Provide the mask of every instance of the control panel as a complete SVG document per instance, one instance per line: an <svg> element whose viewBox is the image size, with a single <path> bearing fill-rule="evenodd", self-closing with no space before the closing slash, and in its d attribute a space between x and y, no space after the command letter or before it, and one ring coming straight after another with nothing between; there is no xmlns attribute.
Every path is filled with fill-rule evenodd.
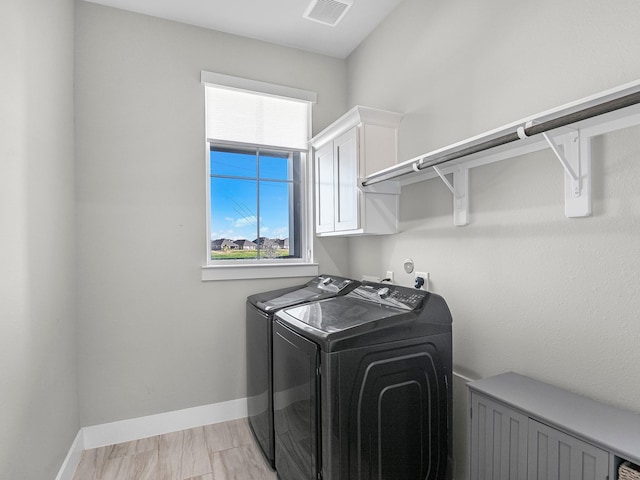
<svg viewBox="0 0 640 480"><path fill-rule="evenodd" d="M375 283L364 283L348 294L347 296L371 302L403 309L406 310L414 310L421 307L424 299L428 296L428 292L394 285Z"/></svg>

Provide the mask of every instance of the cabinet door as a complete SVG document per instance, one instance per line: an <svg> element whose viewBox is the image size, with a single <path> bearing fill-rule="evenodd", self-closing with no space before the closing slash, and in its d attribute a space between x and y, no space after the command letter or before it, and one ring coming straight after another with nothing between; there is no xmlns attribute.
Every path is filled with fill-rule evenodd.
<svg viewBox="0 0 640 480"><path fill-rule="evenodd" d="M580 440L534 420L530 418L529 423L528 472L529 470L528 480L605 480L608 475L608 466L609 456L607 452Z"/></svg>
<svg viewBox="0 0 640 480"><path fill-rule="evenodd" d="M333 232L335 227L334 224L334 214L335 210L334 203L334 158L333 143L331 142L316 150L315 155L315 173L316 177L315 182L316 186L315 190L316 198L316 233Z"/></svg>
<svg viewBox="0 0 640 480"><path fill-rule="evenodd" d="M525 480L527 471L527 426L528 418L524 415L474 392L471 396L470 476L471 480Z"/></svg>
<svg viewBox="0 0 640 480"><path fill-rule="evenodd" d="M335 216L335 231L355 230L359 228L359 199L360 191L358 187L358 149L357 126L334 140L335 184L336 189L335 194L334 214Z"/></svg>

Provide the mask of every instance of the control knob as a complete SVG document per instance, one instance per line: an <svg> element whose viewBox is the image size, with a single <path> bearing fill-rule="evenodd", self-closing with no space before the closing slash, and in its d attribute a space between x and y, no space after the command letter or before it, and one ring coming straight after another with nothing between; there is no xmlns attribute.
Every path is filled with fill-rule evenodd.
<svg viewBox="0 0 640 480"><path fill-rule="evenodd" d="M386 287L385 287L378 289L378 297L379 295L382 299L383 298L389 295L390 291L390 289Z"/></svg>

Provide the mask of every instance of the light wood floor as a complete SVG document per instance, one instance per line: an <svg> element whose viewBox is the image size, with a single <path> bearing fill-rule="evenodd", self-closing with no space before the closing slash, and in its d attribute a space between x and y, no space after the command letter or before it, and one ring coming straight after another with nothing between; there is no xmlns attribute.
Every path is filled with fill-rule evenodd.
<svg viewBox="0 0 640 480"><path fill-rule="evenodd" d="M246 419L236 420L104 447L85 451L72 480L276 480L276 474L268 465L261 453L251 433Z"/></svg>

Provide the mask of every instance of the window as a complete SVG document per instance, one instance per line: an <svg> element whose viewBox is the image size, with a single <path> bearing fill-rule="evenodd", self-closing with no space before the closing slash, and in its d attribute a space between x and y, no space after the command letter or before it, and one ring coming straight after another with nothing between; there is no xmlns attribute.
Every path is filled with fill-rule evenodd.
<svg viewBox="0 0 640 480"><path fill-rule="evenodd" d="M302 204L301 161L301 152L267 149L256 147L226 147L213 144L210 148L210 194L211 260L261 259L303 259L301 213Z"/></svg>
<svg viewBox="0 0 640 480"><path fill-rule="evenodd" d="M207 174L207 264L203 269L203 280L238 278L264 278L276 276L317 275L317 265L312 263L311 238L312 231L309 195L309 169L307 165L307 145L310 129L310 109L315 97L314 93L204 71L202 75L206 96Z"/></svg>

